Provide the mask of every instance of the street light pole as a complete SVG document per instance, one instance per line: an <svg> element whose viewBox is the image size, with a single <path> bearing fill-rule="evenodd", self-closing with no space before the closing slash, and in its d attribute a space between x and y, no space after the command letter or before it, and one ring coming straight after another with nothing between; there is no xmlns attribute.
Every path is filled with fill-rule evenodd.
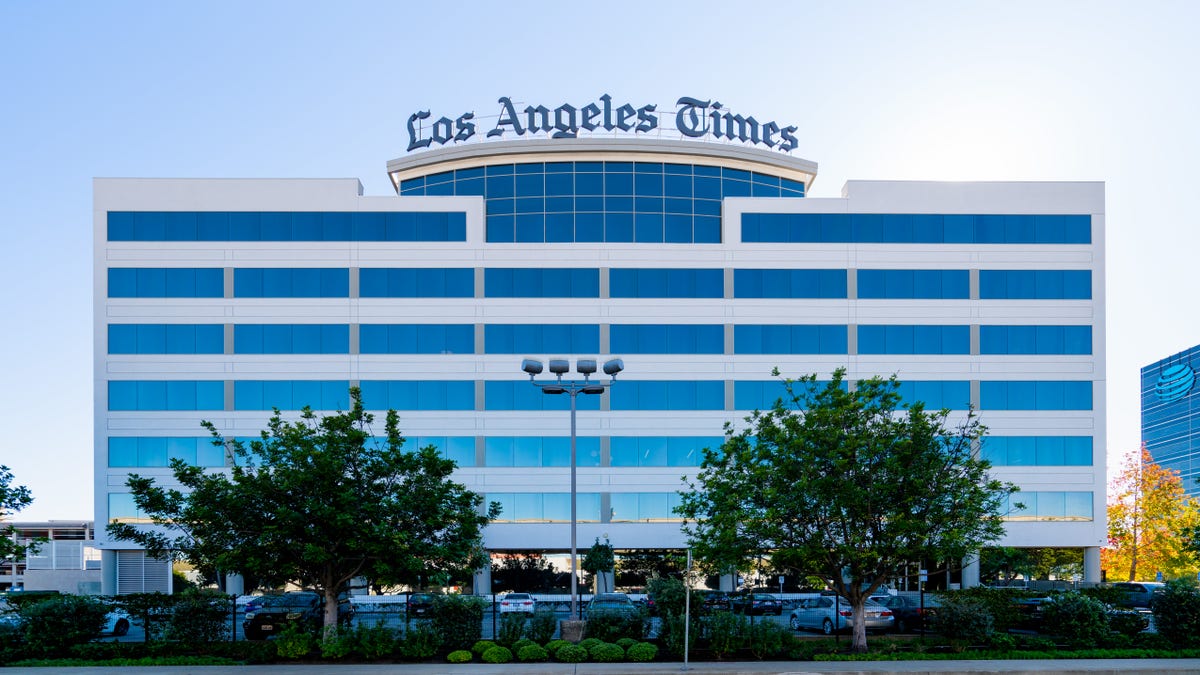
<svg viewBox="0 0 1200 675"><path fill-rule="evenodd" d="M622 359L611 359L604 364L602 371L611 378L607 383L593 382L588 378L597 371L595 359L579 359L576 363L576 371L583 376L583 380L564 380L562 376L570 370L569 361L565 359L549 359L549 369L557 378L550 382L537 382L534 377L543 371L542 362L534 359L523 359L522 370L529 375L531 384L539 388L545 394L567 394L570 399L570 584L571 591L570 620L578 620L577 557L577 412L576 397L580 394L601 394L615 382L616 375L625 368Z"/></svg>

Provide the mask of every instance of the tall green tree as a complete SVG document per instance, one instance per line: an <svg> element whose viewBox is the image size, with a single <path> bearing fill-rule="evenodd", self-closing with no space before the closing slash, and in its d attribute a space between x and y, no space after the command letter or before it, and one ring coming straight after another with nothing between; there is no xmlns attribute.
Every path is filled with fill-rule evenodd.
<svg viewBox="0 0 1200 675"><path fill-rule="evenodd" d="M180 557L205 572L239 572L272 584L293 582L323 593L325 630L336 627L338 598L354 577L365 576L382 585L410 582L419 575L462 572L482 565L481 529L498 514L498 504L483 508L483 498L450 479L455 463L442 457L433 446L406 451L395 411L387 412L384 439L376 440L371 433L374 416L364 411L359 390L351 389L351 410L318 418L307 406L296 421L285 421L276 409L267 429L249 445L224 437L210 422L204 422L215 442L231 448L236 462L227 472L213 472L174 460L170 467L182 490L158 486L153 479L130 474L127 482L138 508L158 527L142 528L126 523L110 523L109 535L141 544L150 555Z"/></svg>
<svg viewBox="0 0 1200 675"><path fill-rule="evenodd" d="M36 543L26 545L17 541L14 536L14 528L5 522L10 520L13 515L31 504L33 500L30 490L24 486L12 486L13 475L8 466L0 465L0 561L25 554L29 550L36 550Z"/></svg>
<svg viewBox="0 0 1200 675"><path fill-rule="evenodd" d="M745 564L757 556L770 554L774 563L821 575L849 600L854 613L853 649L867 649L863 612L865 599L909 560L959 558L1002 536L1001 506L1016 487L989 477L989 463L978 458L973 448L985 430L972 412L957 427L949 427L949 411L928 412L921 403L902 405L897 378L860 380L852 392L845 384L845 370L838 369L829 383L819 383L814 375L785 381L787 395L770 410L747 417L748 427L740 433L729 433L721 448L706 450L698 477L681 496L685 531L694 549L711 569Z"/></svg>
<svg viewBox="0 0 1200 675"><path fill-rule="evenodd" d="M1200 523L1200 502L1186 494L1178 471L1165 468L1154 461L1144 444L1137 453L1127 453L1120 472L1110 484L1107 508L1109 546L1101 550L1101 564L1110 579L1127 581L1154 579L1159 571L1169 578L1194 576L1197 568L1197 554L1200 548L1190 543Z"/></svg>

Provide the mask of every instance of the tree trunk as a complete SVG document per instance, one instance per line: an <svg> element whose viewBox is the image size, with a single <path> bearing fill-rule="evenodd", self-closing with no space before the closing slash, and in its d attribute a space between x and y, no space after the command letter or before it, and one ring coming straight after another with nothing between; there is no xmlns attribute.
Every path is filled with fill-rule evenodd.
<svg viewBox="0 0 1200 675"><path fill-rule="evenodd" d="M868 651L866 635L865 620L865 596L852 600L852 612L853 616L852 639L851 648L854 653L865 653Z"/></svg>
<svg viewBox="0 0 1200 675"><path fill-rule="evenodd" d="M328 638L334 634L338 627L338 595L337 590L332 583L326 585L323 595L324 602L323 623L323 635Z"/></svg>

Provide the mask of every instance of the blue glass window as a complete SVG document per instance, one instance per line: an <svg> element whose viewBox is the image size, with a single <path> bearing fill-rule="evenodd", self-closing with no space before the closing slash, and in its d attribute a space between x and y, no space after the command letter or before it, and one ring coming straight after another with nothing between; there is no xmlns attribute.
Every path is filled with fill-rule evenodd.
<svg viewBox="0 0 1200 675"><path fill-rule="evenodd" d="M190 465L205 467L220 467L225 465L225 452L223 447L213 445L211 437L110 437L108 441L109 455L108 466L116 468L133 467L167 467L170 460L178 458Z"/></svg>
<svg viewBox="0 0 1200 675"><path fill-rule="evenodd" d="M241 410L300 410L307 407L317 410L347 410L349 406L349 383L345 381L289 380L240 380L234 382L234 410Z"/></svg>
<svg viewBox="0 0 1200 675"><path fill-rule="evenodd" d="M223 298L223 268L108 268L108 298Z"/></svg>
<svg viewBox="0 0 1200 675"><path fill-rule="evenodd" d="M485 495L485 502L497 502L501 508L501 512L493 522L500 523L558 522L569 522L571 516L570 493L489 493ZM581 522L600 522L600 493L576 493L576 521Z"/></svg>
<svg viewBox="0 0 1200 675"><path fill-rule="evenodd" d="M223 345L223 324L108 324L108 354L222 354L224 350Z"/></svg>
<svg viewBox="0 0 1200 675"><path fill-rule="evenodd" d="M349 326L344 324L236 324L234 328L234 354L349 354Z"/></svg>
<svg viewBox="0 0 1200 675"><path fill-rule="evenodd" d="M724 298L724 271L720 269L640 269L614 268L609 271L609 296L614 298Z"/></svg>
<svg viewBox="0 0 1200 675"><path fill-rule="evenodd" d="M344 268L236 268L234 272L234 297L274 298L295 297L312 298L349 296L349 270Z"/></svg>
<svg viewBox="0 0 1200 675"><path fill-rule="evenodd" d="M660 493L642 492L640 493L614 493L610 494L611 512L611 522L676 522L682 520L674 511L681 503L681 496L676 492L666 492Z"/></svg>
<svg viewBox="0 0 1200 675"><path fill-rule="evenodd" d="M491 354L522 354L551 353L560 355L571 354L594 354L599 352L599 324L487 324L484 329L485 352Z"/></svg>
<svg viewBox="0 0 1200 675"><path fill-rule="evenodd" d="M645 354L722 354L724 350L724 326L719 324L715 325L675 325L667 324L621 325L610 326L610 351L614 353Z"/></svg>
<svg viewBox="0 0 1200 675"><path fill-rule="evenodd" d="M543 394L541 389L531 384L528 379L513 381L489 380L485 382L485 410L570 410L570 399L568 395ZM608 394L580 395L576 399L577 410L600 410L600 396Z"/></svg>
<svg viewBox="0 0 1200 675"><path fill-rule="evenodd" d="M485 439L485 467L570 467L570 437L544 436L517 437L507 436L490 436ZM581 436L576 439L576 466L600 466L600 439L596 437L587 437Z"/></svg>
<svg viewBox="0 0 1200 675"><path fill-rule="evenodd" d="M969 272L965 270L884 270L860 269L857 273L857 291L859 299L969 299Z"/></svg>
<svg viewBox="0 0 1200 675"><path fill-rule="evenodd" d="M132 494L126 493L108 493L108 516L110 522L144 523L148 523L149 519L138 510Z"/></svg>
<svg viewBox="0 0 1200 675"><path fill-rule="evenodd" d="M599 270L595 268L487 268L485 272L485 297L584 297L595 298L599 297Z"/></svg>
<svg viewBox="0 0 1200 675"><path fill-rule="evenodd" d="M1093 386L1091 381L981 381L980 386L980 408L984 410L1091 410L1093 406Z"/></svg>
<svg viewBox="0 0 1200 675"><path fill-rule="evenodd" d="M970 327L965 325L859 325L858 330L858 354L970 354Z"/></svg>
<svg viewBox="0 0 1200 675"><path fill-rule="evenodd" d="M734 354L848 354L848 330L846 325L763 325L742 324L734 326Z"/></svg>
<svg viewBox="0 0 1200 675"><path fill-rule="evenodd" d="M967 243L990 244L1086 244L1091 242L1091 218L1087 215L971 215L891 214L743 213L741 222L742 241L749 243Z"/></svg>
<svg viewBox="0 0 1200 675"><path fill-rule="evenodd" d="M361 268L360 273L360 297L474 297L474 270L470 268Z"/></svg>
<svg viewBox="0 0 1200 675"><path fill-rule="evenodd" d="M610 441L610 465L614 467L640 467L661 466L684 467L699 466L703 458L703 448L718 448L724 443L724 438L719 436L672 437L660 436L613 436Z"/></svg>
<svg viewBox="0 0 1200 675"><path fill-rule="evenodd" d="M1031 354L1086 355L1092 353L1092 326L1043 326L1021 325L1017 326L983 325L980 329L980 353L985 354Z"/></svg>
<svg viewBox="0 0 1200 675"><path fill-rule="evenodd" d="M360 328L359 345L361 354L467 354L474 353L474 324L361 324Z"/></svg>
<svg viewBox="0 0 1200 675"><path fill-rule="evenodd" d="M413 451L430 446L437 448L441 456L454 461L458 467L471 467L476 466L475 446L475 438L471 436L412 436L406 438L404 449ZM386 445L387 439L383 437L378 437L374 440L381 445Z"/></svg>
<svg viewBox="0 0 1200 675"><path fill-rule="evenodd" d="M724 382L719 380L693 381L678 381L625 380L612 388L610 406L611 410L724 410Z"/></svg>
<svg viewBox="0 0 1200 675"><path fill-rule="evenodd" d="M383 381L361 381L361 389L364 407L373 410L475 410L474 382L466 380L385 380Z"/></svg>
<svg viewBox="0 0 1200 675"><path fill-rule="evenodd" d="M847 298L847 270L837 269L828 270L820 269L734 269L734 298Z"/></svg>
<svg viewBox="0 0 1200 675"><path fill-rule="evenodd" d="M901 397L902 405L906 406L918 402L922 402L927 410L967 410L970 403L970 381L932 381L904 380L899 383L898 393Z"/></svg>
<svg viewBox="0 0 1200 675"><path fill-rule="evenodd" d="M980 270L980 299L1091 299L1091 270Z"/></svg>
<svg viewBox="0 0 1200 675"><path fill-rule="evenodd" d="M1091 466L1093 462L1093 438L1089 436L988 436L983 439L981 450L981 457L996 466Z"/></svg>
<svg viewBox="0 0 1200 675"><path fill-rule="evenodd" d="M465 212L108 212L108 241L465 241Z"/></svg>
<svg viewBox="0 0 1200 675"><path fill-rule="evenodd" d="M1061 491L1022 491L1015 494L1006 496L1000 510L1000 514L1005 521L1093 521L1093 494L1089 492Z"/></svg>
<svg viewBox="0 0 1200 675"><path fill-rule="evenodd" d="M108 382L109 411L147 411L224 410L224 385L222 381L175 380L167 381L124 380Z"/></svg>

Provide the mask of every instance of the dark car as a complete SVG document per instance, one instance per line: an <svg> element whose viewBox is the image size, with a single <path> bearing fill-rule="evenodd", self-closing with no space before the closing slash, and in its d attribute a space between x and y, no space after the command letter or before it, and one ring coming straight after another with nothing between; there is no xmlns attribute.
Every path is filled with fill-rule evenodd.
<svg viewBox="0 0 1200 675"><path fill-rule="evenodd" d="M704 598L702 608L705 612L728 611L730 608L729 594L722 591L708 591L704 593Z"/></svg>
<svg viewBox="0 0 1200 675"><path fill-rule="evenodd" d="M925 595L923 607L920 596L896 595L890 596L872 596L871 600L890 609L895 617L894 625L896 632L903 633L913 631L924 631L928 623L934 614L939 603L934 595Z"/></svg>
<svg viewBox="0 0 1200 675"><path fill-rule="evenodd" d="M413 593L409 597L406 605L409 618L431 616L435 597L432 593Z"/></svg>
<svg viewBox="0 0 1200 675"><path fill-rule="evenodd" d="M1141 608L1149 608L1152 598L1165 592L1166 584L1161 582L1117 582L1112 587L1123 592L1123 599L1119 604L1124 607Z"/></svg>
<svg viewBox="0 0 1200 675"><path fill-rule="evenodd" d="M750 615L761 615L772 614L778 616L782 616L782 603L776 596L766 593L746 592L731 594L730 599L730 608L732 612Z"/></svg>
<svg viewBox="0 0 1200 675"><path fill-rule="evenodd" d="M261 603L252 611L248 611L242 624L245 637L249 640L263 640L278 634L289 626L294 625L304 630L317 630L323 625L324 607L322 596L312 591L299 591L263 597ZM340 601L338 607L338 621L340 625L348 624L353 615L353 610L348 601Z"/></svg>
<svg viewBox="0 0 1200 675"><path fill-rule="evenodd" d="M600 593L593 596L586 607L587 616L592 616L596 614L623 614L632 615L640 612L639 604L633 602L629 596L623 593Z"/></svg>
<svg viewBox="0 0 1200 675"><path fill-rule="evenodd" d="M1040 632L1044 626L1044 604L1051 600L1047 596L1038 598L1018 598L1013 601L1018 613L1018 617L1015 628Z"/></svg>

